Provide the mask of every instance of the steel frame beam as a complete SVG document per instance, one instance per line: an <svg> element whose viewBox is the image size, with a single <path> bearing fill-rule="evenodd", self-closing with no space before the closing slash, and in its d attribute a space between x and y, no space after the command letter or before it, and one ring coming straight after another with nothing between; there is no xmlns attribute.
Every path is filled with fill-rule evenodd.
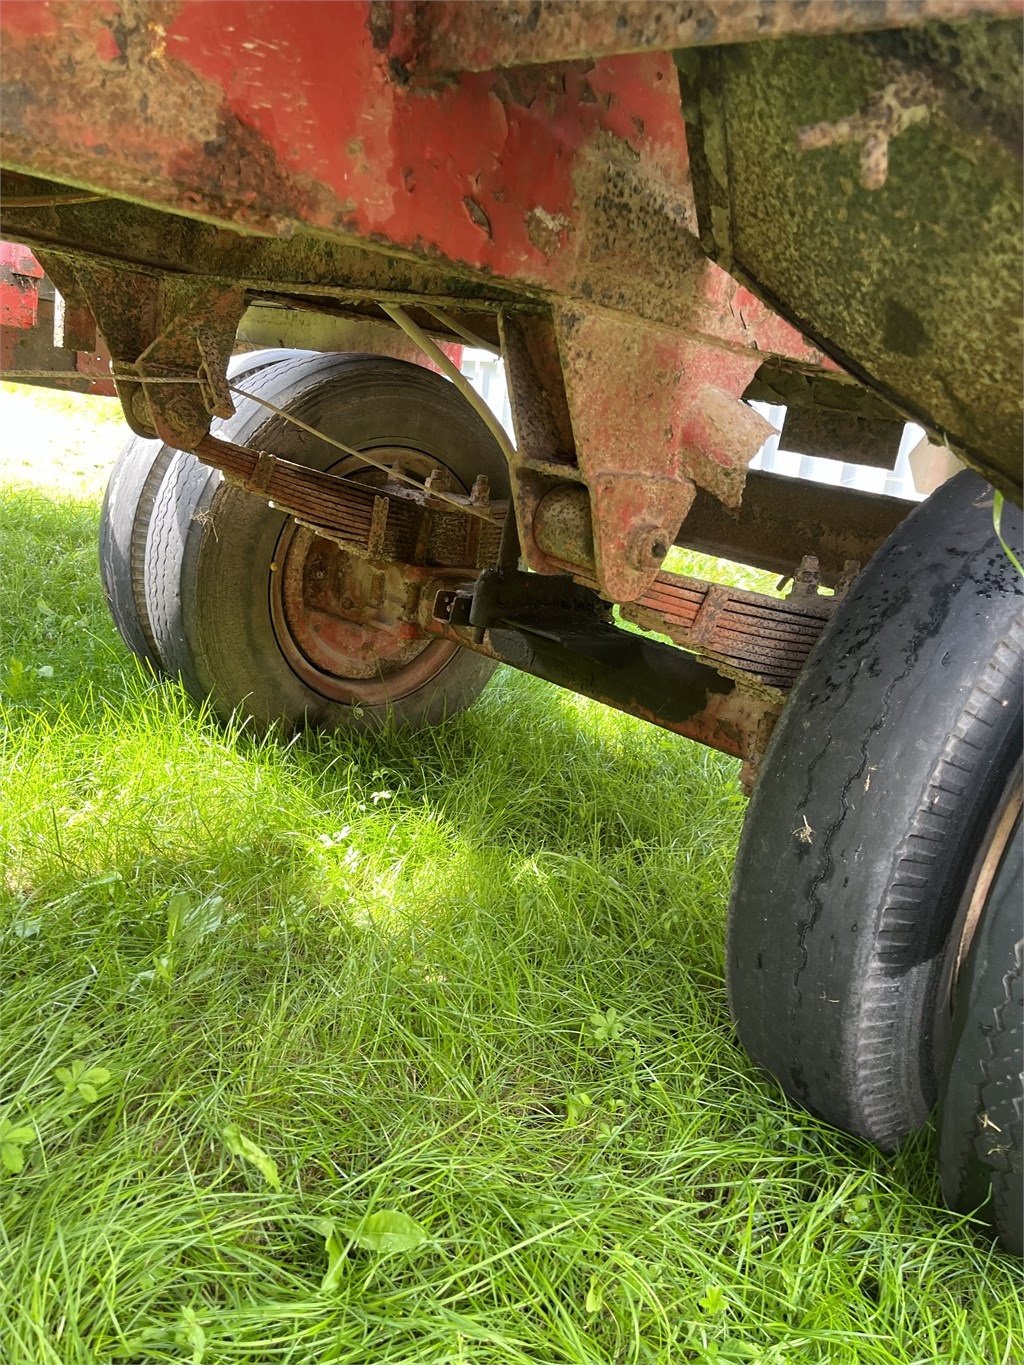
<svg viewBox="0 0 1024 1365"><path fill-rule="evenodd" d="M1007 12L1006 0L814 0L691 0L586 0L477 0L471 5L462 0L402 0L389 8L382 6L380 24L392 24L391 53L409 74L421 78L446 73L476 71L596 57L694 47L911 27L930 22L954 23Z"/></svg>

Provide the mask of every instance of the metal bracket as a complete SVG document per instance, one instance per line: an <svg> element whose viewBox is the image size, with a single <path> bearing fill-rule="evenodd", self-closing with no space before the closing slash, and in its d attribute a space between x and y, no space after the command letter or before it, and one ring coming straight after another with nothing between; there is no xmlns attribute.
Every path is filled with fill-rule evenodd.
<svg viewBox="0 0 1024 1365"><path fill-rule="evenodd" d="M94 258L46 251L39 256L60 293L86 302L109 348L116 387L129 425L139 436L155 436L176 447L192 451L208 430L212 416L228 417L235 411L226 382L226 370L239 321L245 308L244 289L202 277L153 273L115 266Z"/></svg>

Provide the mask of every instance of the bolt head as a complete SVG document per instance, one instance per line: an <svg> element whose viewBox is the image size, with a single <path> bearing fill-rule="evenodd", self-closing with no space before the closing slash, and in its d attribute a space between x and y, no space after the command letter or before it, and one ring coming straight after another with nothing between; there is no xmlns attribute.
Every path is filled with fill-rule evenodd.
<svg viewBox="0 0 1024 1365"><path fill-rule="evenodd" d="M630 549L630 559L634 567L642 571L658 566L666 558L673 539L662 527L646 527L634 536Z"/></svg>

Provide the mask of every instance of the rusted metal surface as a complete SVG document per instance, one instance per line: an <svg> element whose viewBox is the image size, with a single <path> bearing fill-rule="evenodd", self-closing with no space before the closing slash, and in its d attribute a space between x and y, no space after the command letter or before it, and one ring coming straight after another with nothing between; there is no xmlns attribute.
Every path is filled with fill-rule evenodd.
<svg viewBox="0 0 1024 1365"><path fill-rule="evenodd" d="M91 314L71 312L70 321L65 299L54 290L37 258L23 245L0 241L0 373L26 377L21 382L46 385L51 374L53 387L110 396L115 390L109 375L109 352L96 337L94 324L90 329Z"/></svg>
<svg viewBox="0 0 1024 1365"><path fill-rule="evenodd" d="M705 258L696 239L685 135L671 60L655 53L497 74L461 76L430 90L411 90L389 54L381 11L363 3L248 7L242 25L232 4L25 5L13 0L4 10L5 164L23 178L3 228L37 245L90 300L117 363L118 384L133 428L191 449L217 405L217 358L225 359L224 326L242 294L305 307L345 306L377 317L375 300L402 292L426 300L559 313L556 362L565 373L553 448L533 452L537 462L567 454L592 497L598 527L597 572L605 593L629 601L651 580L699 483L735 503L762 424L735 401L761 359L773 354L809 365L825 363L819 351ZM547 490L526 458L513 483L525 558L540 569L529 532L530 505ZM185 343L185 320L198 327L201 310L184 302L189 295L206 310L217 309L198 360ZM184 383L139 390L145 363ZM112 284L127 284L117 308L133 320L113 316ZM86 191L81 203L59 193L62 180ZM89 193L131 196L132 205L87 199ZM153 315L173 294L176 323ZM643 426L625 433L621 415L632 409ZM336 53L345 52L346 81L336 81ZM149 269L164 271L167 284L155 293ZM571 408L569 449L558 425Z"/></svg>
<svg viewBox="0 0 1024 1365"><path fill-rule="evenodd" d="M637 622L663 631L671 618L678 634L717 662L711 665L673 648L616 629L609 621L610 608L583 577L583 584L513 572L516 595L501 595L502 575L485 572L478 581L479 565L497 561L496 526L473 514L487 505L484 485L438 514L476 528L477 565L451 566L441 579L421 530L432 499L430 484L418 491L312 470L208 436L196 453L248 489L301 519L286 528L274 557L270 604L278 638L293 668L326 695L367 700L393 678L428 680L447 660L453 647L460 644L755 763L762 753L787 686L828 607L797 609L749 594L732 593L726 611L702 611L712 586L664 574ZM773 607L782 622L769 649L762 640ZM486 615L473 611L480 583L490 588ZM423 568L407 562L418 551Z"/></svg>
<svg viewBox="0 0 1024 1365"><path fill-rule="evenodd" d="M748 474L743 503L738 512L731 512L713 498L699 492L675 542L697 551L791 576L795 573L804 555L812 551L818 556L823 584L834 587L842 577L847 560L865 563L916 504L890 497L754 471Z"/></svg>
<svg viewBox="0 0 1024 1365"><path fill-rule="evenodd" d="M428 491L390 483L378 488L368 483L317 470L208 435L197 442L195 452L200 459L223 472L235 482L316 529L323 536L335 535L348 552L370 559L462 568L469 572L496 561L501 534L502 502L483 506L471 496L448 491L441 500Z"/></svg>
<svg viewBox="0 0 1024 1365"><path fill-rule="evenodd" d="M479 571L497 563L503 503L489 503L484 480L466 497L430 476L421 489L397 485L379 471L355 479L338 472L318 471L208 435L199 443L196 454L242 486L298 520L276 556L275 607L285 637L310 668L345 679L362 676L361 668L378 668L376 631L388 634L383 664L403 668L416 653L411 643L422 639L415 606L424 577L442 567L463 580L449 591L473 594L471 626L480 627L523 608L533 616L579 609L607 614L611 603L602 600L592 560L582 557L571 563L550 555L548 567L563 576L558 579L532 574L484 575L479 584L488 590L487 606L474 584ZM623 615L645 629L661 633L713 664L722 676L763 687L762 697L780 704L831 611L834 599L820 596L805 574L801 598L783 601L737 589L720 588L700 580L661 572L636 604L622 608ZM586 502L586 489L570 486L564 491Z"/></svg>
<svg viewBox="0 0 1024 1365"><path fill-rule="evenodd" d="M811 594L799 600L779 599L663 571L638 602L620 607L621 616L646 630L661 634L716 667L723 675L746 681L752 679L777 691L777 701L790 689L834 609L833 597ZM576 571L572 576L584 584L589 579Z"/></svg>
<svg viewBox="0 0 1024 1365"><path fill-rule="evenodd" d="M92 199L88 204L54 205L47 208L11 208L12 201L30 198L26 190L53 192L54 183L5 170L0 197L0 227L4 233L41 251L60 249L64 255L96 257L117 264L243 284L252 297L274 299L291 307L305 305L342 306L381 317L372 300L385 296L402 303L430 297L450 309L473 308L473 326L492 341L498 337L493 315L501 306L535 311L543 305L533 296L494 279L476 280L470 273L435 262L391 255L371 246L303 234L278 238L245 234L137 204L109 198Z"/></svg>
<svg viewBox="0 0 1024 1365"><path fill-rule="evenodd" d="M833 357L1018 502L1022 494L1022 250L1022 28L1017 5L1011 21L990 20L860 36L793 40L678 54L702 239L711 254L821 343Z"/></svg>
<svg viewBox="0 0 1024 1365"><path fill-rule="evenodd" d="M533 455L532 474L580 480L588 489L596 575L603 595L615 601L635 601L657 573L700 484L732 507L740 501L747 463L773 428L739 399L760 364L757 355L699 343L683 334L590 309L563 307L555 309L553 336L560 362L556 373L549 346L547 366L538 364L537 350L519 364L532 364L532 391L546 395L540 411L527 414L528 452L545 442L564 448L571 435L572 455L561 464ZM538 503L551 489L537 487L535 478L531 489Z"/></svg>
<svg viewBox="0 0 1024 1365"><path fill-rule="evenodd" d="M104 396L114 396L115 390L109 371L109 355L102 345L93 353L55 348L52 340L55 328L53 298L39 298L35 325L28 329L0 325L0 380L11 376L15 382Z"/></svg>
<svg viewBox="0 0 1024 1365"><path fill-rule="evenodd" d="M561 609L551 601L553 588L548 586L543 606L532 608L516 600L520 594L513 589L503 607L501 587L486 594L491 608L484 619L473 613L473 592L440 582L432 599L425 589L423 621L428 631L507 664L755 764L763 751L780 708L780 695L751 677L736 679L678 649L616 628L607 617L607 606L592 596L569 593Z"/></svg>
<svg viewBox="0 0 1024 1365"><path fill-rule="evenodd" d="M506 314L500 319L501 341L517 443L515 460L511 462L510 477L516 525L517 560L538 573L550 572L545 553L536 541L536 512L543 499L573 475L576 460L575 445L555 331L551 318ZM586 501L586 489L579 490Z"/></svg>
<svg viewBox="0 0 1024 1365"><path fill-rule="evenodd" d="M421 488L402 487L378 470L349 475L364 453L325 472L207 436L196 453L234 481L292 516L274 555L270 606L280 644L295 671L325 694L351 701L390 687L394 679L426 681L447 660L454 645L463 645L756 764L788 691L831 613L835 599L821 596L807 574L801 595L782 600L661 571L639 602L619 609L627 620L671 638L682 650L619 631L611 622L611 604L600 596L592 564L551 562L560 577L497 569L502 504L489 502L486 480L479 480L467 496L432 474ZM577 485L568 491L585 499L587 491Z"/></svg>
<svg viewBox="0 0 1024 1365"><path fill-rule="evenodd" d="M305 349L321 351L362 352L388 356L437 370L421 350L390 323L379 323L362 318L302 310L264 303L254 303L248 307L239 324L236 341L250 347ZM441 341L440 346L454 364L461 367L464 344Z"/></svg>
<svg viewBox="0 0 1024 1365"><path fill-rule="evenodd" d="M96 352L98 344L97 325L84 293L64 294L55 290L53 328L53 342L55 347L72 350Z"/></svg>
<svg viewBox="0 0 1024 1365"><path fill-rule="evenodd" d="M423 686L448 663L456 649L450 642L429 638L414 617L419 592L397 564L375 564L318 535L312 528L292 523L286 527L276 549L270 588L271 615L278 644L293 671L320 694L347 704L386 704Z"/></svg>
<svg viewBox="0 0 1024 1365"><path fill-rule="evenodd" d="M37 260L29 250L17 243L2 241L0 245L0 268L11 274L30 279L42 280L45 273Z"/></svg>
<svg viewBox="0 0 1024 1365"><path fill-rule="evenodd" d="M0 326L26 331L35 325L38 310L39 292L39 282L44 272L29 250L15 243L0 242Z"/></svg>
<svg viewBox="0 0 1024 1365"><path fill-rule="evenodd" d="M661 571L636 602L620 605L620 615L645 629L666 635L676 643L714 660L718 666L780 689L789 688L832 611L836 598L817 594L821 576L817 557L813 577L803 569L808 557L803 555L793 570L794 593L784 601L753 592L713 585L699 579ZM549 493L539 506L536 533L551 569L571 574L575 581L596 591L589 505L585 490L568 484ZM854 561L847 559L827 575L830 586L842 584ZM767 553L777 550L777 539L764 544ZM760 475L750 475L756 489ZM784 568L778 562L765 567Z"/></svg>
<svg viewBox="0 0 1024 1365"><path fill-rule="evenodd" d="M856 415L875 421L900 421L899 414L889 403L846 372L834 367L828 372L769 359L762 364L745 392L745 398L802 409L822 409Z"/></svg>
<svg viewBox="0 0 1024 1365"><path fill-rule="evenodd" d="M47 250L39 259L60 292L86 302L109 348L115 384L128 423L140 436L158 436L169 445L191 451L208 429L212 416L229 417L234 411L225 380L227 361L233 349L238 322L246 306L242 289L201 278L141 273L88 257L70 257Z"/></svg>
<svg viewBox="0 0 1024 1365"><path fill-rule="evenodd" d="M257 279L260 254L282 255L283 238L294 238L292 281L301 285L308 231L323 242L371 243L376 250L433 263L498 292L504 282L526 295L570 295L726 341L813 359L817 351L703 257L695 239L685 137L674 70L664 54L651 54L499 74L467 75L428 92L410 90L396 76L367 3L249 5L243 15L233 3L37 3L7 0L0 23L4 44L4 164L8 167L277 241L221 241L221 260L232 279ZM27 225L46 215L70 235L74 225L112 216L102 202L21 211ZM5 234L18 238L16 211L5 216ZM346 80L338 81L338 53L344 53Z"/></svg>
<svg viewBox="0 0 1024 1365"><path fill-rule="evenodd" d="M520 445L512 483L524 559L533 569L551 568L530 532L536 506L560 481L578 481L590 497L597 581L604 594L624 602L640 598L699 489L734 507L742 491L747 459L766 429L738 400L766 356L821 368L823 354L701 254L674 66L656 52L456 76L429 88L412 85L395 46L404 32L399 11L378 5L270 4L245 8L225 3L26 4L10 0L4 10L5 164L26 180L5 218L52 257L70 290L79 287L110 334L122 392L135 428L193 446L211 413L228 408L220 382L230 321L252 299L380 316L374 298L442 301L519 314L505 329ZM719 42L743 36L728 24L762 24L783 51L779 31L860 24L851 6L780 6L715 13ZM600 4L560 18L570 25L590 15L592 47L612 10ZM647 26L700 20L668 5L646 15ZM182 384L142 388L147 364ZM900 5L873 6L872 24L892 23ZM441 27L445 5L422 10L418 20ZM863 556L860 544L844 545L839 561ZM843 148L801 154L807 161L843 154ZM927 125L914 124L895 145L898 151ZM537 26L558 14L539 5ZM347 80L336 79L342 52Z"/></svg>
<svg viewBox="0 0 1024 1365"><path fill-rule="evenodd" d="M766 685L786 692L792 685L831 615L834 603L830 597L793 602L673 575L663 575L641 602L623 609L623 616L644 628L666 634L674 642L710 660L733 676L753 677Z"/></svg>
<svg viewBox="0 0 1024 1365"><path fill-rule="evenodd" d="M476 71L597 56L711 45L744 43L797 35L810 36L902 27L936 21L954 23L978 16L1013 12L1005 0L831 0L679 0L654 4L647 0L505 0L444 0L440 4L404 0L396 5L375 5L379 28L391 32L389 51L405 72L421 75L443 72Z"/></svg>
<svg viewBox="0 0 1024 1365"><path fill-rule="evenodd" d="M584 532L602 594L614 601L635 601L655 576L700 485L731 507L739 504L748 462L773 428L740 399L761 363L755 352L733 350L675 331L589 308L562 305L554 310L553 322L530 318L504 321L502 335L510 379L518 446L511 470L525 563L539 573L553 571L542 538L553 544L553 525L567 496L562 487L568 480L584 485L591 510Z"/></svg>
<svg viewBox="0 0 1024 1365"><path fill-rule="evenodd" d="M552 487L538 503L532 526L535 542L548 562L549 572L551 563L592 566L594 562L594 543L589 492L579 485L563 483Z"/></svg>
<svg viewBox="0 0 1024 1365"><path fill-rule="evenodd" d="M782 448L804 454L892 470L895 465L904 431L904 423L900 421L877 421L856 415L823 408L807 409L787 409L780 442Z"/></svg>
<svg viewBox="0 0 1024 1365"><path fill-rule="evenodd" d="M904 420L889 404L842 372L827 374L817 371L810 373L768 362L760 368L745 393L745 399L785 405L787 410L780 443L783 448L805 454L893 469L904 430Z"/></svg>

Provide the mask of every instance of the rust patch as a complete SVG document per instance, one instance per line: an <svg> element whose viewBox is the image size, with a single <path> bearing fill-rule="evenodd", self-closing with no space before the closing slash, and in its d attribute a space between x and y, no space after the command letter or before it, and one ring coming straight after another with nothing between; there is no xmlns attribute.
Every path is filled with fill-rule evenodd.
<svg viewBox="0 0 1024 1365"><path fill-rule="evenodd" d="M694 499L696 482L733 507L740 502L748 462L773 428L740 400L758 365L756 352L737 353L701 343L674 329L653 327L625 317L563 306L555 311L555 323L580 475L590 491L597 579L602 594L617 602L636 600L653 579Z"/></svg>
<svg viewBox="0 0 1024 1365"><path fill-rule="evenodd" d="M540 205L530 210L526 216L527 234L533 245L545 255L549 257L555 253L562 244L564 235L570 230L571 225L569 219L563 214L551 214Z"/></svg>
<svg viewBox="0 0 1024 1365"><path fill-rule="evenodd" d="M20 139L52 150L68 180L98 181L111 193L145 198L169 178L179 188L177 206L199 213L217 212L251 230L289 233L296 223L329 213L339 221L349 209L311 177L287 171L266 139L229 107L224 92L175 57L176 45L168 38L183 7L177 0L121 0L111 16L71 1L47 7L59 26L60 38L5 44L6 70L32 74L4 86L4 124L9 156Z"/></svg>
<svg viewBox="0 0 1024 1365"><path fill-rule="evenodd" d="M292 224L312 218L323 205L323 189L308 179L305 184L281 167L276 154L263 137L222 102L213 135L199 142L190 142L169 165L170 176L188 189L182 191L181 202L187 208L203 212L204 205L215 203L225 215L240 223L265 221L268 215L276 220L281 230L290 232ZM340 212L351 211L354 205L338 204Z"/></svg>

